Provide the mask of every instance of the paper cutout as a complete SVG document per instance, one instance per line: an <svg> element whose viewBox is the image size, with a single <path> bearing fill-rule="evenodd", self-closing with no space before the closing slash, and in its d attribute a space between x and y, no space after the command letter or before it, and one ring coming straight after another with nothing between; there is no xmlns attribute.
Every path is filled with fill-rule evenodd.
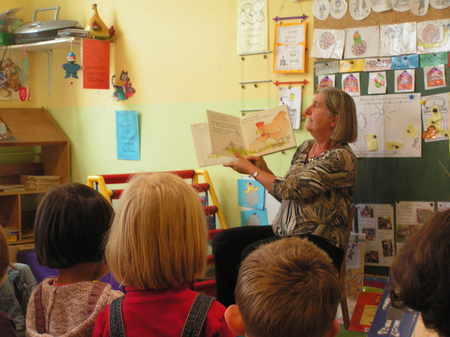
<svg viewBox="0 0 450 337"><path fill-rule="evenodd" d="M410 9L413 14L417 16L423 16L427 14L429 6L429 0L410 0Z"/></svg>
<svg viewBox="0 0 450 337"><path fill-rule="evenodd" d="M368 94L386 94L387 82L386 72L373 72L369 74Z"/></svg>
<svg viewBox="0 0 450 337"><path fill-rule="evenodd" d="M322 75L318 77L318 83L317 87L320 88L335 87L335 76L334 74L332 75Z"/></svg>
<svg viewBox="0 0 450 337"><path fill-rule="evenodd" d="M323 20L327 19L330 13L330 4L328 0L315 0L313 6L312 10L314 17L318 19L319 20Z"/></svg>
<svg viewBox="0 0 450 337"><path fill-rule="evenodd" d="M241 211L241 226L264 226L268 225L267 213L266 210L259 210L255 209L255 210L251 209L253 210L249 210Z"/></svg>
<svg viewBox="0 0 450 337"><path fill-rule="evenodd" d="M370 151L378 151L378 142L376 134L370 134L366 135L367 146L367 150Z"/></svg>
<svg viewBox="0 0 450 337"><path fill-rule="evenodd" d="M353 60L343 60L339 62L339 72L358 72L363 71L364 67L364 61L365 60L361 59Z"/></svg>
<svg viewBox="0 0 450 337"><path fill-rule="evenodd" d="M421 130L421 108L419 103L420 95L416 94L399 94L395 95L360 96L354 98L357 109L357 113L358 137L356 142L351 144L351 146L357 157L421 157L421 145L420 136L417 131L415 138L413 135L415 130ZM369 135L377 135L378 150L369 150L368 140L372 140ZM408 130L413 131L408 134Z"/></svg>
<svg viewBox="0 0 450 337"><path fill-rule="evenodd" d="M443 20L439 20L427 21L417 23L417 51L421 53L439 52L448 51L450 50L450 19Z"/></svg>
<svg viewBox="0 0 450 337"><path fill-rule="evenodd" d="M349 0L349 8L350 14L354 20L362 20L369 16L369 15L371 11L371 5L369 1L370 0Z"/></svg>
<svg viewBox="0 0 450 337"><path fill-rule="evenodd" d="M349 74L342 74L342 87L345 92L352 96L359 96L360 94L360 80L359 73L351 73Z"/></svg>
<svg viewBox="0 0 450 337"><path fill-rule="evenodd" d="M111 82L114 89L113 97L114 97L119 101L127 100L134 95L136 91L133 87L127 71L122 71L119 77L117 78L116 79L116 75L112 75Z"/></svg>
<svg viewBox="0 0 450 337"><path fill-rule="evenodd" d="M426 142L446 140L449 139L449 108L448 93L443 94L431 95L423 98L425 102L422 105L422 118L424 131L422 137Z"/></svg>
<svg viewBox="0 0 450 337"><path fill-rule="evenodd" d="M268 50L268 32L267 9L267 0L239 0L238 5L237 32L237 53L239 54L263 52Z"/></svg>
<svg viewBox="0 0 450 337"><path fill-rule="evenodd" d="M373 26L369 27L351 28L345 30L346 37L345 48L345 58L363 58L370 57L379 56L379 26Z"/></svg>
<svg viewBox="0 0 450 337"><path fill-rule="evenodd" d="M140 143L139 120L139 114L135 111L116 111L116 126L117 148L117 159L122 160L140 160Z"/></svg>
<svg viewBox="0 0 450 337"><path fill-rule="evenodd" d="M444 65L438 65L436 66L428 67L424 67L423 69L424 77L425 89L427 90L444 87L446 86L445 69Z"/></svg>
<svg viewBox="0 0 450 337"><path fill-rule="evenodd" d="M394 10L400 12L404 12L410 10L410 5L409 0L393 0L392 2L392 6Z"/></svg>
<svg viewBox="0 0 450 337"><path fill-rule="evenodd" d="M381 42L380 53L383 56L391 56L407 54L412 54L416 53L416 22L410 22L408 23L388 25L382 25L380 31L380 38Z"/></svg>
<svg viewBox="0 0 450 337"><path fill-rule="evenodd" d="M401 69L405 69L418 68L419 66L419 56L416 54L412 55L394 56L392 59L392 69L397 70Z"/></svg>
<svg viewBox="0 0 450 337"><path fill-rule="evenodd" d="M392 58L374 58L370 59L365 59L364 70L365 71L371 71L390 70L392 67Z"/></svg>
<svg viewBox="0 0 450 337"><path fill-rule="evenodd" d="M302 87L292 87L280 86L279 89L280 100L280 104L287 106L290 120L293 129L299 129L301 125L301 117L302 95Z"/></svg>
<svg viewBox="0 0 450 337"><path fill-rule="evenodd" d="M392 1L390 0L373 0L371 1L372 5L372 10L375 12L383 12L392 9Z"/></svg>
<svg viewBox="0 0 450 337"><path fill-rule="evenodd" d="M82 39L82 57L83 89L110 89L110 41L91 39Z"/></svg>
<svg viewBox="0 0 450 337"><path fill-rule="evenodd" d="M425 67L434 66L442 64L447 64L448 62L448 54L444 52L440 52L442 53L422 54L420 56L420 65L421 67Z"/></svg>
<svg viewBox="0 0 450 337"><path fill-rule="evenodd" d="M338 19L340 19L344 17L347 11L348 6L346 0L330 0L330 14L333 18Z"/></svg>
<svg viewBox="0 0 450 337"><path fill-rule="evenodd" d="M315 29L314 32L313 44L312 57L321 58L337 59L341 59L343 54L344 45L345 39L345 30L321 29Z"/></svg>
<svg viewBox="0 0 450 337"><path fill-rule="evenodd" d="M238 185L238 203L240 207L250 208L255 209L264 210L265 206L265 190L264 186L257 181L253 179L238 179L237 183Z"/></svg>
<svg viewBox="0 0 450 337"><path fill-rule="evenodd" d="M450 6L450 1L448 0L430 0L430 6L436 9L444 9Z"/></svg>
<svg viewBox="0 0 450 337"><path fill-rule="evenodd" d="M408 70L396 70L395 73L395 92L410 92L414 91L415 87L415 72L416 71L407 69Z"/></svg>
<svg viewBox="0 0 450 337"><path fill-rule="evenodd" d="M316 75L321 75L338 73L339 71L339 61L329 61L325 62L316 62L314 66Z"/></svg>

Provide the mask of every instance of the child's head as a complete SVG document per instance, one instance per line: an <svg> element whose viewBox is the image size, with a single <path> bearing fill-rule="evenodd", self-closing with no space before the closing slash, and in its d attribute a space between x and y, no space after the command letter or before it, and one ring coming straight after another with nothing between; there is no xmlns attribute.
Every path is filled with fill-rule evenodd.
<svg viewBox="0 0 450 337"><path fill-rule="evenodd" d="M0 226L0 284L1 286L3 280L6 275L10 260L9 256L9 252L7 242L6 236L3 229L1 225Z"/></svg>
<svg viewBox="0 0 450 337"><path fill-rule="evenodd" d="M228 307L225 316L228 325L235 334L253 337L267 337L284 336L333 337L339 330L339 326L336 322L335 318L340 297L340 286L336 270L327 254L307 240L294 237L279 240L262 246L254 251L242 262L235 291L236 304Z"/></svg>
<svg viewBox="0 0 450 337"><path fill-rule="evenodd" d="M122 284L138 288L149 289L165 289L179 287L193 282L195 278L201 276L205 268L207 251L207 228L204 212L198 195L193 188L176 175L167 173L135 176L130 182L128 187L121 198L119 208L113 223L106 247L106 256L108 265L116 278Z"/></svg>
<svg viewBox="0 0 450 337"><path fill-rule="evenodd" d="M450 314L450 210L434 214L430 222L414 233L406 243L394 261L391 272L393 287L395 291L395 297L402 301L404 305L421 312L424 323L428 328L436 330L443 337L450 337L450 323L448 319Z"/></svg>
<svg viewBox="0 0 450 337"><path fill-rule="evenodd" d="M113 214L113 210L110 204L100 193L85 185L75 183L59 186L49 191L40 202L35 219L35 242L38 261L42 264L52 268L62 269L69 268L81 263L102 262L104 257L104 237L109 229Z"/></svg>

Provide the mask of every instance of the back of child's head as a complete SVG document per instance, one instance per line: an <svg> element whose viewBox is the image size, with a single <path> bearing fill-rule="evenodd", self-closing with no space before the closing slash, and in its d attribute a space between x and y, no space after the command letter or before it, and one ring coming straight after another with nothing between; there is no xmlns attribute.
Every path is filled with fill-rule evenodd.
<svg viewBox="0 0 450 337"><path fill-rule="evenodd" d="M247 256L241 265L235 292L235 297L245 328L247 336L256 337L273 337L277 336L292 337L304 336L313 337L324 337L331 329L335 318L340 297L340 287L336 270L327 254L308 240L294 237L278 240L260 247Z"/></svg>
<svg viewBox="0 0 450 337"><path fill-rule="evenodd" d="M38 261L42 264L52 268L62 269L69 268L81 263L101 262L104 257L104 239L112 220L113 210L110 204L100 193L85 185L76 183L59 186L49 191L43 198L38 207L35 220L35 243Z"/></svg>
<svg viewBox="0 0 450 337"><path fill-rule="evenodd" d="M1 225L0 226L0 284L1 284L7 272L8 267L10 262L9 252L7 243L7 239L4 231Z"/></svg>
<svg viewBox="0 0 450 337"><path fill-rule="evenodd" d="M450 337L450 214L450 210L435 214L429 223L425 225L412 235L402 248L392 266L391 275L395 297L408 307L420 312L426 327L435 330L443 337Z"/></svg>
<svg viewBox="0 0 450 337"><path fill-rule="evenodd" d="M163 289L176 288L192 283L197 277L201 276L205 268L207 251L207 230L204 212L198 195L192 187L176 175L168 173L155 173L157 174L135 176L130 182L120 200L119 207L112 225L106 248L107 263L116 279L122 284L143 289Z"/></svg>

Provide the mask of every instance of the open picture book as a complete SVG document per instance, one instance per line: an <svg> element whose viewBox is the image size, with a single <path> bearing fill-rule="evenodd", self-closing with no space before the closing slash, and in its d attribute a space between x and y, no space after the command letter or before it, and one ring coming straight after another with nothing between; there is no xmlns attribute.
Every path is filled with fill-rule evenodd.
<svg viewBox="0 0 450 337"><path fill-rule="evenodd" d="M235 154L246 156L252 155L257 156L261 156L291 148L296 146L295 137L291 125L288 113L287 107L284 105L271 109L253 112L248 114L244 117L238 117L218 112L207 110L208 123L204 123L194 124L191 126L194 144L200 168L201 167L226 163L235 159Z"/></svg>

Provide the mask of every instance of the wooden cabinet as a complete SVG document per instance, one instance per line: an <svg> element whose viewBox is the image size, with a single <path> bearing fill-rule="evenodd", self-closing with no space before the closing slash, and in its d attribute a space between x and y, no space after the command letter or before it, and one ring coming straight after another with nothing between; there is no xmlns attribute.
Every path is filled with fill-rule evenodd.
<svg viewBox="0 0 450 337"><path fill-rule="evenodd" d="M60 183L70 183L70 151L69 140L53 118L45 109L6 109L0 109L0 120L5 123L13 138L9 140L0 140L0 185L13 184L20 184L20 175L43 175L60 176ZM0 192L0 224L4 226L11 235L16 237L16 241L10 244L20 244L33 242L33 226L35 213L40 200L46 191L40 190L10 191Z"/></svg>

